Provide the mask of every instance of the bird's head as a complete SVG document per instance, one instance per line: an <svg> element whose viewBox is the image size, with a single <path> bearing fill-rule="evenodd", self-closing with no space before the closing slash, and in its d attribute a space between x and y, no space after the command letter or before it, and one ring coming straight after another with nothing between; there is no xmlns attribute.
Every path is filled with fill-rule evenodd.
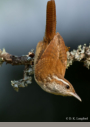
<svg viewBox="0 0 90 127"><path fill-rule="evenodd" d="M49 81L46 86L45 84L46 87L46 90L44 89L46 91L53 94L57 95L68 96L72 96L76 98L80 101L83 101L81 99L77 94L74 89L74 88L70 82L64 78L60 76L61 77L53 76L51 79L49 76Z"/></svg>

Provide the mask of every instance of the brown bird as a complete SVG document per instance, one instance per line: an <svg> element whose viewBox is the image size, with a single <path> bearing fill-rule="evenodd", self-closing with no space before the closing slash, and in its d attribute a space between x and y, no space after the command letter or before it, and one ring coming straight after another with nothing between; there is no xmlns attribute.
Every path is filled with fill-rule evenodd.
<svg viewBox="0 0 90 127"><path fill-rule="evenodd" d="M81 99L76 93L72 85L69 81L64 78L66 69L67 61L67 56L66 51L67 53L67 47L66 47L63 39L59 33L56 33L56 10L55 1L53 0L51 0L47 2L47 7L46 24L46 28L45 35L44 39L37 44L35 56L34 63L34 76L37 83L41 88L47 92L57 95L68 96L73 96L79 100L81 101Z"/></svg>

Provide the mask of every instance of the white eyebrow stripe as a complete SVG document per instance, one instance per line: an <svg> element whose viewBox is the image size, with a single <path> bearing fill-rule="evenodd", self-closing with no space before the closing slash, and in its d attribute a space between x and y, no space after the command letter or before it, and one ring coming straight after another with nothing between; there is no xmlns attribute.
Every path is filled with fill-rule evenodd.
<svg viewBox="0 0 90 127"><path fill-rule="evenodd" d="M50 79L52 78L48 77L49 80L52 80Z"/></svg>
<svg viewBox="0 0 90 127"><path fill-rule="evenodd" d="M57 76L53 76L53 78L57 79L57 80L62 82L68 85L70 85L62 79L58 78Z"/></svg>

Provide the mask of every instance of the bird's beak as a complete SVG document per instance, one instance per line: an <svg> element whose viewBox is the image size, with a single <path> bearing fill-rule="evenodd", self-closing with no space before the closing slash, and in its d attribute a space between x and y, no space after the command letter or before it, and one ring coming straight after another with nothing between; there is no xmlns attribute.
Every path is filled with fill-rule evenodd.
<svg viewBox="0 0 90 127"><path fill-rule="evenodd" d="M77 94L78 93L74 93L70 92L69 94L74 97L78 99L79 101L83 101L81 99Z"/></svg>

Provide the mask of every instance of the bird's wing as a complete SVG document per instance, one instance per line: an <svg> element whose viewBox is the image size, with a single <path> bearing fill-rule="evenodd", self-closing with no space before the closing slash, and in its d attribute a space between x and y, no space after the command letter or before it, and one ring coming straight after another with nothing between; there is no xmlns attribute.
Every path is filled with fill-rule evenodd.
<svg viewBox="0 0 90 127"><path fill-rule="evenodd" d="M65 45L64 41L62 37L58 32L57 35L60 47L59 48L60 52L59 50L59 59L60 59L62 63L65 67L66 69L67 61L67 50L68 50L66 46Z"/></svg>
<svg viewBox="0 0 90 127"><path fill-rule="evenodd" d="M41 78L39 74L42 73L42 80L44 76L45 79L46 76L51 74L54 73L58 73L63 76L64 76L66 67L66 57L64 49L65 48L66 51L66 47L64 47L63 48L64 43L63 45L64 42L61 37L59 33L57 33L54 37L53 39L46 48L45 50L38 61L38 63L36 63L35 71L35 75L37 78Z"/></svg>
<svg viewBox="0 0 90 127"><path fill-rule="evenodd" d="M56 67L58 69L55 69L59 72L57 73L60 74L64 77L66 69L67 63L67 53L66 55L67 49L65 45L64 41L62 37L58 32L57 35L59 46L59 57Z"/></svg>
<svg viewBox="0 0 90 127"><path fill-rule="evenodd" d="M66 47L64 41L62 37L59 33L56 33L56 34L50 43L46 48L41 57L41 59L45 58L52 59L53 58L55 60L59 59L64 66L66 67L67 61Z"/></svg>
<svg viewBox="0 0 90 127"><path fill-rule="evenodd" d="M48 75L48 74L52 73L52 72L54 69L56 62L56 61L59 57L59 53L57 49L57 45L55 43L53 39L47 46L40 58L39 58L37 63L36 61L35 68L35 76L37 80L38 78L38 82L40 79L40 81L47 77Z"/></svg>

